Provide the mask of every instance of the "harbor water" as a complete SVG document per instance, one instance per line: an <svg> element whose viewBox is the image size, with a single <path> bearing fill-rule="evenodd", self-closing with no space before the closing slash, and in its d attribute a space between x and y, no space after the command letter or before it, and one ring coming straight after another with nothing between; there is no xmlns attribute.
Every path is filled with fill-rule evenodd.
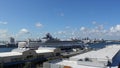
<svg viewBox="0 0 120 68"><path fill-rule="evenodd" d="M120 44L120 42L106 42L108 43L104 42L103 43L99 43L89 44L88 47L97 49L104 48L106 46L114 44ZM12 47L6 48L8 47L4 48L6 47L2 48L1 46L0 51L1 52L9 52L13 49L16 49Z"/></svg>
<svg viewBox="0 0 120 68"><path fill-rule="evenodd" d="M103 43L99 43L89 44L88 46L89 48L98 49L105 48L103 47L108 46L114 44L120 44L120 42L106 42L108 43L104 42ZM112 61L115 63L111 65L113 66L117 66L120 62L120 57L119 59L120 55L119 53L115 58L115 61ZM0 48L0 52L9 52L14 49L16 48L11 48L13 47L9 48L11 47L7 48Z"/></svg>
<svg viewBox="0 0 120 68"><path fill-rule="evenodd" d="M14 48L0 48L0 52L9 52L13 49L16 49Z"/></svg>

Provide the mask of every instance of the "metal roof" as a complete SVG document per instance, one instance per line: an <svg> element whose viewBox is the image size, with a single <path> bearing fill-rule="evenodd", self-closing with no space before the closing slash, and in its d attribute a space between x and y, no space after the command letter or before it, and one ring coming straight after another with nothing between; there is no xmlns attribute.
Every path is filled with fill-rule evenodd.
<svg viewBox="0 0 120 68"><path fill-rule="evenodd" d="M55 52L53 51L57 48L52 47L54 48L48 47L39 47L38 50L35 50L37 54L38 53L42 53L51 52Z"/></svg>
<svg viewBox="0 0 120 68"><path fill-rule="evenodd" d="M91 58L95 58L99 61L103 60L104 58L106 62L107 61L109 60L107 59L113 59L116 54L120 51L120 45L111 45L113 46L108 46L102 49L96 50L97 51L92 51L85 53L81 54L71 57L70 56L70 60L64 60L52 61L48 63L51 63L52 66L56 65L65 66L70 66L72 68L100 68L102 67L97 67L93 65L93 66L84 65L80 64L79 65L77 60L87 58L85 57ZM110 68L117 68L117 66L113 67Z"/></svg>
<svg viewBox="0 0 120 68"><path fill-rule="evenodd" d="M39 47L38 50L55 50L57 48L53 47Z"/></svg>
<svg viewBox="0 0 120 68"><path fill-rule="evenodd" d="M16 52L2 52L4 53L0 53L0 57L6 57L13 56L17 56L22 55L22 53Z"/></svg>
<svg viewBox="0 0 120 68"><path fill-rule="evenodd" d="M115 55L117 54L120 49L120 45L111 45L113 46L108 46L102 49L96 50L97 51L92 51L85 53L81 54L71 57L70 56L70 60L77 60L87 58L94 58L98 60L108 60L108 59L112 60Z"/></svg>
<svg viewBox="0 0 120 68"><path fill-rule="evenodd" d="M73 61L65 60L60 61L62 62L52 63L58 65L70 66L72 68L101 68L99 67L90 66L80 65L76 62L78 61Z"/></svg>
<svg viewBox="0 0 120 68"><path fill-rule="evenodd" d="M14 49L10 52L21 52L21 53L25 51L29 50L29 48L18 48Z"/></svg>

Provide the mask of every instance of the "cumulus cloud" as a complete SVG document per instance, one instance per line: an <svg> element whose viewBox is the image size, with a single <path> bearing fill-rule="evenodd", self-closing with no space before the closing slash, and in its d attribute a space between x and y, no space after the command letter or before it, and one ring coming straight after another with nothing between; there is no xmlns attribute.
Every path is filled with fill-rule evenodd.
<svg viewBox="0 0 120 68"><path fill-rule="evenodd" d="M38 28L40 28L44 26L40 23L36 23L35 26Z"/></svg>
<svg viewBox="0 0 120 68"><path fill-rule="evenodd" d="M118 25L112 26L108 29L104 29L104 25L95 25L94 27L90 28L83 26L78 28L74 28L67 26L66 26L64 30L56 31L54 34L56 37L64 39L66 38L67 39L71 37L72 38L80 38L89 37L95 39L93 38L98 38L113 39L120 39L120 24L116 24ZM31 36L30 31L28 29L24 28L23 28L21 29L20 29L18 33L16 35L17 38L21 38L21 36L24 40L25 39ZM9 37L8 30L6 30L0 29L0 38L5 38ZM38 23L36 23L36 27L40 27L39 28L43 26L42 24ZM70 29L65 29L68 28Z"/></svg>
<svg viewBox="0 0 120 68"><path fill-rule="evenodd" d="M118 23L118 25L111 27L110 30L112 32L120 32L120 25Z"/></svg>
<svg viewBox="0 0 120 68"><path fill-rule="evenodd" d="M3 29L0 29L0 34L4 34L7 33L7 30Z"/></svg>
<svg viewBox="0 0 120 68"><path fill-rule="evenodd" d="M3 41L3 39L7 39L8 37L8 30L4 29L0 29L0 37Z"/></svg>
<svg viewBox="0 0 120 68"><path fill-rule="evenodd" d="M68 30L65 29L57 32L55 33L56 37L61 38L66 38L67 39L71 37L72 38L83 38L88 37L92 39L96 39L94 38L99 39L103 39L101 38L106 39L120 39L120 24L118 24L114 26L112 26L107 29L104 28L104 25L99 24L101 25L96 24L95 26L90 28L83 26L79 28L72 28L72 27Z"/></svg>
<svg viewBox="0 0 120 68"><path fill-rule="evenodd" d="M28 34L30 32L25 28L22 29L18 32L21 34Z"/></svg>
<svg viewBox="0 0 120 68"><path fill-rule="evenodd" d="M81 27L80 30L82 31L86 31L88 29L84 27Z"/></svg>
<svg viewBox="0 0 120 68"><path fill-rule="evenodd" d="M2 21L0 21L1 26L2 25L4 25L8 24L8 22Z"/></svg>
<svg viewBox="0 0 120 68"><path fill-rule="evenodd" d="M65 34L67 32L65 31L58 31L58 34Z"/></svg>
<svg viewBox="0 0 120 68"><path fill-rule="evenodd" d="M109 36L113 39L120 39L120 24L115 25L117 26L112 26L109 30L107 34Z"/></svg>
<svg viewBox="0 0 120 68"><path fill-rule="evenodd" d="M99 30L103 30L104 28L104 26L103 25L100 25L96 26L96 29Z"/></svg>
<svg viewBox="0 0 120 68"><path fill-rule="evenodd" d="M28 29L24 28L22 28L22 30L21 28L17 34L16 32L15 38L19 40L23 40L27 39L30 35L30 31Z"/></svg>
<svg viewBox="0 0 120 68"><path fill-rule="evenodd" d="M79 35L83 36L83 37L87 36L85 37L98 38L112 39L119 39L120 35L120 24L116 24L118 25L113 26L108 29L104 29L104 26L102 25L96 25L95 27L91 28L82 27L80 28L81 34L79 31Z"/></svg>

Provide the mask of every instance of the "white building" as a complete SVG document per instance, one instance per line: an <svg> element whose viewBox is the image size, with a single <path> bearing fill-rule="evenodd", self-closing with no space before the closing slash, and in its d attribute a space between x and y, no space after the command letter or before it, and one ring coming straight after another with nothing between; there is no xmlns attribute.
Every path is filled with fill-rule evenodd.
<svg viewBox="0 0 120 68"><path fill-rule="evenodd" d="M107 66L112 66L112 64L114 60L118 53L120 53L120 45L110 45L112 46L108 46L102 49L96 50L97 51L92 51L85 53L81 54L71 57L67 60L60 60L52 61L44 63L44 68L107 68Z"/></svg>
<svg viewBox="0 0 120 68"><path fill-rule="evenodd" d="M38 50L31 50L27 48L20 48L14 49L10 52L6 52L0 53L0 66L2 64L7 65L18 64L28 62L39 61L43 62L42 61L50 57L55 57L58 53L62 52L58 49L56 48L40 48L42 47L38 48Z"/></svg>

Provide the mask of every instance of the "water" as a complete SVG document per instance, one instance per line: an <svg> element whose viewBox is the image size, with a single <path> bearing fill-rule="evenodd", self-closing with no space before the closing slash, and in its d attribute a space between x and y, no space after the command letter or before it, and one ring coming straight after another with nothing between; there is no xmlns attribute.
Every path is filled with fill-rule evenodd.
<svg viewBox="0 0 120 68"><path fill-rule="evenodd" d="M111 42L105 43L106 42L102 43L98 43L89 45L90 48L95 48L100 49L106 47L104 46L109 46L113 44L120 44L120 42ZM111 67L118 66L120 63L120 52L118 52L118 53L113 59L113 63L112 61Z"/></svg>
<svg viewBox="0 0 120 68"><path fill-rule="evenodd" d="M0 52L9 52L13 49L15 48L0 48Z"/></svg>
<svg viewBox="0 0 120 68"><path fill-rule="evenodd" d="M97 48L98 49L103 48L108 45L116 44L120 44L120 42L109 42L107 43L103 42L105 43L100 43L90 44L89 47L92 48ZM0 48L0 52L10 52L12 49L16 49L14 48L10 47L12 48Z"/></svg>
<svg viewBox="0 0 120 68"><path fill-rule="evenodd" d="M120 42L109 42L107 43L103 42L105 43L100 43L90 44L89 47L92 48L98 49L103 48L106 46L114 44L120 44ZM115 58L113 62L112 66L117 66L120 62L120 54L118 54ZM0 48L0 52L9 52L13 49L15 48Z"/></svg>
<svg viewBox="0 0 120 68"><path fill-rule="evenodd" d="M104 42L103 43L99 43L91 44L88 46L91 48L98 48L96 49L105 48L103 47L108 46L114 44L120 44L120 42L106 42L108 43Z"/></svg>

